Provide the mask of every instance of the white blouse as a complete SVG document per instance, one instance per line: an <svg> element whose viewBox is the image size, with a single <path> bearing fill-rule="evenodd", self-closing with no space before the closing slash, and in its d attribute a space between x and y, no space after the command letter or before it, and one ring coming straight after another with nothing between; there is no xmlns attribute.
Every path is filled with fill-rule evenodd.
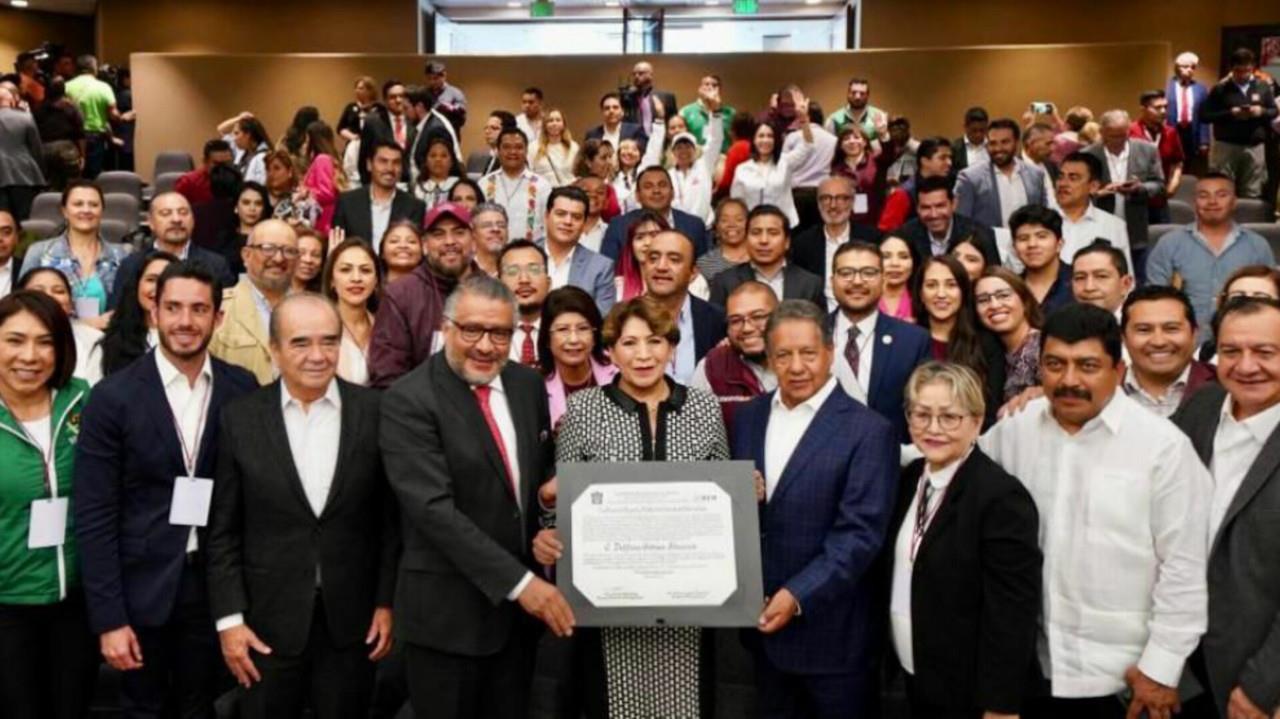
<svg viewBox="0 0 1280 719"><path fill-rule="evenodd" d="M352 335L344 327L341 338L337 371L337 375L342 379L356 385L367 386L370 378L367 363L367 348L361 348ZM373 315L370 315L370 336L372 338L372 329Z"/></svg>
<svg viewBox="0 0 1280 719"><path fill-rule="evenodd" d="M563 144L557 143L547 146L545 155L539 156L541 149L540 143L535 143L530 146L528 157L530 169L547 180L553 188L568 185L575 181L574 167L576 163L579 150L578 142L570 141L570 147L566 150Z"/></svg>
<svg viewBox="0 0 1280 719"><path fill-rule="evenodd" d="M669 173L673 187L673 198L672 207L703 219L708 225L714 221L712 197L715 186L714 174L721 155L723 131L723 123L713 122L706 125L705 142L701 147L701 156L686 170L680 170L669 163ZM661 123L655 123L640 169L662 162L662 148L665 142L665 126Z"/></svg>
<svg viewBox="0 0 1280 719"><path fill-rule="evenodd" d="M798 224L799 220L792 193L792 175L814 149L813 142L800 142L794 148L782 154L779 162L750 160L737 166L730 193L732 197L741 200L751 209L763 204L775 205L787 216L793 229Z"/></svg>

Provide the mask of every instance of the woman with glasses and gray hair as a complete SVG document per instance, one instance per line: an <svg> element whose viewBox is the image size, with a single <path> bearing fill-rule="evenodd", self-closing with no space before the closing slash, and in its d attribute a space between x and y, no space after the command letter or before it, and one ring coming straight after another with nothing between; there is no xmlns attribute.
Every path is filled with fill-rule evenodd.
<svg viewBox="0 0 1280 719"><path fill-rule="evenodd" d="M915 369L906 386L906 414L912 442L923 456L905 468L888 548L892 562L890 616L892 647L904 672L912 715L937 719L972 719L1017 716L1037 671L1035 653L1040 608L1042 555L1038 545L1038 517L1034 501L1019 480L1006 472L976 446L985 411L983 382L971 369L956 364L929 362Z"/></svg>

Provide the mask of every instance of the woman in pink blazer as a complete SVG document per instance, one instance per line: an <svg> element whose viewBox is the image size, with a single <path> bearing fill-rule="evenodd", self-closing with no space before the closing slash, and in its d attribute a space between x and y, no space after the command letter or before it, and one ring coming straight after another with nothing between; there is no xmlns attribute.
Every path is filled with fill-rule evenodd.
<svg viewBox="0 0 1280 719"><path fill-rule="evenodd" d="M548 394L550 417L554 429L565 411L567 397L579 390L611 383L617 371L604 355L601 335L602 318L591 295L578 287L565 286L548 294L544 303L537 340L539 365L544 375Z"/></svg>
<svg viewBox="0 0 1280 719"><path fill-rule="evenodd" d="M321 209L314 228L322 233L327 233L330 229L339 193L347 187L347 181L338 158L332 129L322 121L315 121L308 125L306 131L305 153L309 159L309 166L301 186L305 192Z"/></svg>

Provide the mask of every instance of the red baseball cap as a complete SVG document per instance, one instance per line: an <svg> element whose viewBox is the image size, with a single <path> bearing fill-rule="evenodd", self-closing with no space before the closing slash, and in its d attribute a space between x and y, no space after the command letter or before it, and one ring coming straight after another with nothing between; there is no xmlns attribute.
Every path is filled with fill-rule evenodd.
<svg viewBox="0 0 1280 719"><path fill-rule="evenodd" d="M429 230L443 217L447 215L452 217L468 227L472 227L471 213L462 205L452 202L443 202L436 205L427 212L423 225L423 230Z"/></svg>

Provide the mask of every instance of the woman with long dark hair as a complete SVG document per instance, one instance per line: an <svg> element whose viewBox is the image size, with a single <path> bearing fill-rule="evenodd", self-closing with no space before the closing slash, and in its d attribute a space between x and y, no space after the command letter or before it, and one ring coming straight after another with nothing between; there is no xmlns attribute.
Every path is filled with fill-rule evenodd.
<svg viewBox="0 0 1280 719"><path fill-rule="evenodd" d="M166 252L155 251L148 254L134 275L126 278L116 310L98 344L101 354L101 376L106 377L123 368L158 344L152 314L155 305L156 287L159 276L169 264L180 261L176 256Z"/></svg>
<svg viewBox="0 0 1280 719"><path fill-rule="evenodd" d="M342 326L342 333L337 371L339 377L354 384L367 385L369 381L367 355L374 328L375 313L382 289L377 257L367 242L358 238L349 238L338 244L332 251L324 268L322 278L322 293L336 305Z"/></svg>
<svg viewBox="0 0 1280 719"><path fill-rule="evenodd" d="M307 129L311 124L320 120L319 110L313 106L302 106L297 110L287 131L275 148L285 150L292 157L294 166L299 173L306 172L309 160L303 151L307 136Z"/></svg>
<svg viewBox="0 0 1280 719"><path fill-rule="evenodd" d="M425 202L428 211L436 205L446 200L451 189L465 173L463 165L454 153L454 144L449 136L433 132L425 139L426 149L422 164L418 169L418 178L413 187L414 195Z"/></svg>
<svg viewBox="0 0 1280 719"><path fill-rule="evenodd" d="M757 127L752 142L751 159L737 167L731 189L731 196L741 200L751 209L766 203L780 208L793 228L800 223L792 192L792 173L807 160L815 147L811 123L801 121L799 128L803 141L784 154L782 150L784 138L777 133L772 125L763 123ZM794 90L796 117L808 117L809 100Z"/></svg>
<svg viewBox="0 0 1280 719"><path fill-rule="evenodd" d="M304 146L308 168L303 180L301 188L309 198L315 201L320 207L320 213L313 227L321 233L328 233L335 210L338 194L346 188L347 184L346 176L341 167L332 129L321 120L308 124Z"/></svg>
<svg viewBox="0 0 1280 719"><path fill-rule="evenodd" d="M615 263L615 284L619 303L645 294L645 287L641 266L650 241L661 232L669 230L670 226L664 217L651 210L645 210L628 226L625 244Z"/></svg>
<svg viewBox="0 0 1280 719"><path fill-rule="evenodd" d="M217 130L232 147L234 152L234 163L245 181L266 182L267 176L265 162L266 156L273 148L264 124L250 113L244 112L239 115L224 121L217 126Z"/></svg>

